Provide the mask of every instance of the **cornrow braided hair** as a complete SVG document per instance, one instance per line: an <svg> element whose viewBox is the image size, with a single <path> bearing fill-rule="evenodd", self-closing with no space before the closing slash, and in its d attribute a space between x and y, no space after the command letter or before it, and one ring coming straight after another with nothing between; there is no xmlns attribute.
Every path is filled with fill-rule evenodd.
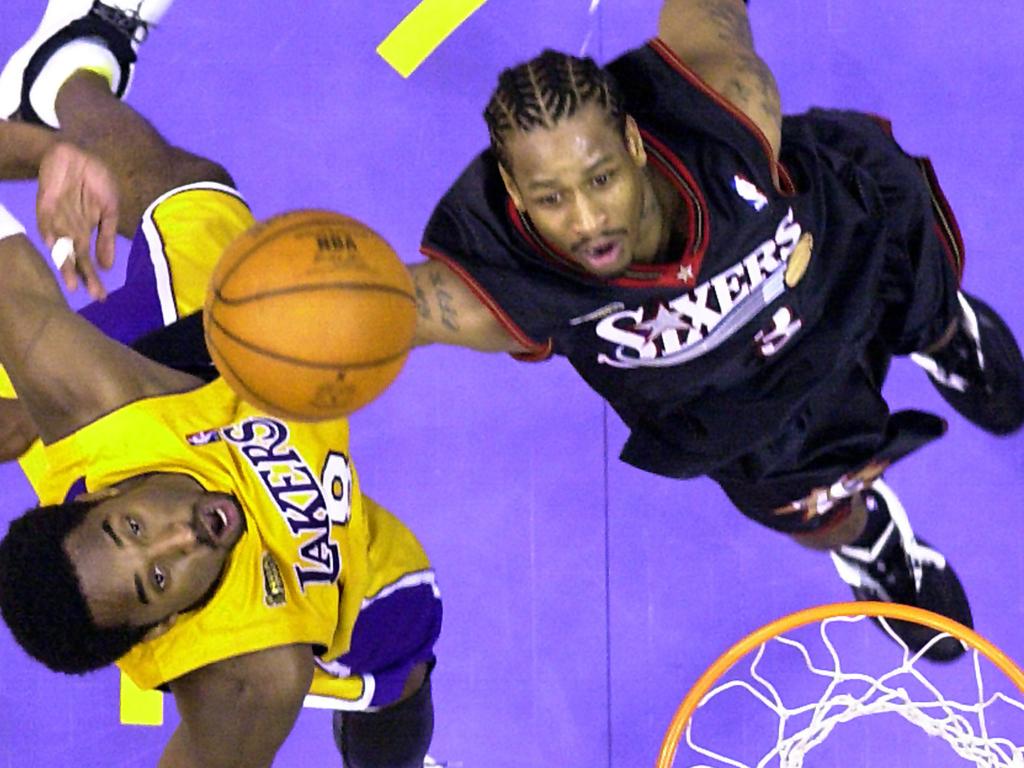
<svg viewBox="0 0 1024 768"><path fill-rule="evenodd" d="M492 149L502 164L509 167L505 141L513 130L528 132L539 127L552 128L561 120L573 116L584 106L591 104L603 109L620 130L624 130L625 114L621 93L613 77L590 58L581 58L549 49L530 61L504 70L499 76L498 85L484 112Z"/></svg>

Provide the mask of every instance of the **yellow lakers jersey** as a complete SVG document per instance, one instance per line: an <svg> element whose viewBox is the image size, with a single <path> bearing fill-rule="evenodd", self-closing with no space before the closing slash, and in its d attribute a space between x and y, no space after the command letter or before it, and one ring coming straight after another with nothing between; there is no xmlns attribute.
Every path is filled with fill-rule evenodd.
<svg viewBox="0 0 1024 768"><path fill-rule="evenodd" d="M171 323L202 308L210 275L224 248L238 235L255 222L247 205L236 190L214 182L198 182L171 190L154 201L143 214L129 260L125 285L111 293L105 304L118 306L120 313L132 316L119 318L112 312L105 321L110 326L128 325L153 329ZM41 444L37 441L19 459L20 466L35 489L47 472ZM0 365L0 398L11 398L16 396L6 371ZM99 326L109 334L120 338L114 327Z"/></svg>
<svg viewBox="0 0 1024 768"><path fill-rule="evenodd" d="M97 420L45 449L48 473L38 488L42 503L61 503L71 486L83 477L86 490L94 491L140 474L169 471L189 475L207 490L234 494L245 515L247 528L231 552L218 589L206 605L180 616L164 634L139 644L117 663L140 688L154 688L196 669L231 657L286 644L311 644L320 661L310 692L354 702L366 699L365 680L358 670L332 669L330 662L348 650L354 624L364 603L414 574L431 573L425 553L407 528L360 492L357 476L349 454L347 422L295 423L264 415L237 398L221 379L189 392L139 400Z"/></svg>

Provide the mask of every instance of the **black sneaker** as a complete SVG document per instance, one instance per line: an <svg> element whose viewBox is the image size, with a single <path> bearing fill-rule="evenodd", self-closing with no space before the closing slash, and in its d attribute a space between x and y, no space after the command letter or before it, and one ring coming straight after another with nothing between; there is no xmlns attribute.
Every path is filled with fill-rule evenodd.
<svg viewBox="0 0 1024 768"><path fill-rule="evenodd" d="M995 311L979 299L961 292L958 295L962 309L961 322L952 339L941 349L929 355L918 353L910 356L915 362L924 368L941 396L956 410L979 427L997 435L1008 435L1024 425L1024 359L1012 332Z"/></svg>
<svg viewBox="0 0 1024 768"><path fill-rule="evenodd" d="M891 521L871 548L844 546L830 553L841 578L850 585L857 600L891 602L912 606L940 614L968 627L974 627L971 611L962 585L943 555L914 536L904 509L892 490L880 479L862 494L870 509L888 511ZM887 619L888 626L915 653L926 647L940 632L919 624ZM945 637L929 647L924 657L939 661L951 661L965 653L964 645L955 638Z"/></svg>

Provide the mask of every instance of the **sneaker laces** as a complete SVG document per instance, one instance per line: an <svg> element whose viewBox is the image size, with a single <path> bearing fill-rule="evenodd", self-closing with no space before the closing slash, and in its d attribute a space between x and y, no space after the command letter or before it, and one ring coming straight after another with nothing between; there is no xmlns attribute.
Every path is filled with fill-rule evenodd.
<svg viewBox="0 0 1024 768"><path fill-rule="evenodd" d="M151 24L141 18L141 9L145 0L138 0L137 6L133 9L122 9L109 6L97 0L92 6L91 13L119 31L137 44L142 44L148 36Z"/></svg>
<svg viewBox="0 0 1024 768"><path fill-rule="evenodd" d="M972 386L987 386L984 375L984 356L981 345L979 325L976 314L962 292L958 292L957 297L961 307L961 316L958 322L958 328L948 343L930 355L922 353L911 353L910 358L928 373L931 378L941 385L962 393Z"/></svg>

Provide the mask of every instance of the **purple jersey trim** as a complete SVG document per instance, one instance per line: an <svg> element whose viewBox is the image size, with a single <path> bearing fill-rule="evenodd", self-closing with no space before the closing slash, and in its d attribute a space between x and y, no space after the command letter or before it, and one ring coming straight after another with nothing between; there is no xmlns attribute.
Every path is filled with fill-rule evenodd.
<svg viewBox="0 0 1024 768"><path fill-rule="evenodd" d="M433 648L440 632L442 621L442 604L433 582L396 590L371 602L362 609L354 626L349 651L333 662L348 667L353 675L373 675L376 687L369 705L375 707L385 706L399 700L409 673L416 664L435 661Z"/></svg>
<svg viewBox="0 0 1024 768"><path fill-rule="evenodd" d="M163 326L163 316L150 256L150 247L141 226L136 232L128 259L124 285L110 293L105 301L92 303L79 310L82 316L110 337L124 344L129 344L147 333Z"/></svg>

